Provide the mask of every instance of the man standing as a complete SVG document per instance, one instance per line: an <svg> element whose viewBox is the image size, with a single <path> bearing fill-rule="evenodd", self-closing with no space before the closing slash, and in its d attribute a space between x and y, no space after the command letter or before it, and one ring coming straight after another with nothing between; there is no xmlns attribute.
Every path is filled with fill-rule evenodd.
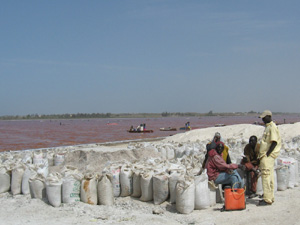
<svg viewBox="0 0 300 225"><path fill-rule="evenodd" d="M261 142L260 147L259 154L261 174L262 178L263 192L263 200L259 201L259 206L263 206L270 205L274 202L274 163L276 159L280 153L281 145L281 139L278 128L272 120L272 111L266 110L258 117L263 119L262 120L266 126Z"/></svg>

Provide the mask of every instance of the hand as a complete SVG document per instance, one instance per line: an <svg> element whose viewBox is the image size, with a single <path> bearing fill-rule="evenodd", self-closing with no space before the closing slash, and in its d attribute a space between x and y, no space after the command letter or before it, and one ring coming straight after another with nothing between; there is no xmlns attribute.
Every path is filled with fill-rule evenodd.
<svg viewBox="0 0 300 225"><path fill-rule="evenodd" d="M232 168L231 170L230 168L227 172L228 174L232 174L233 172Z"/></svg>
<svg viewBox="0 0 300 225"><path fill-rule="evenodd" d="M248 162L248 161L247 157L243 157L242 161L245 163Z"/></svg>

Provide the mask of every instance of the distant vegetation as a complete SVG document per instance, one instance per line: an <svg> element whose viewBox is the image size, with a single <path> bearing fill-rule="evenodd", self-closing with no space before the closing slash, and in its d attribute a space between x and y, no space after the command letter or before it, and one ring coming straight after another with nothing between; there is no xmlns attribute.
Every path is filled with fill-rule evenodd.
<svg viewBox="0 0 300 225"><path fill-rule="evenodd" d="M215 116L236 116L249 115L253 114L255 115L261 113L252 111L248 112L214 113L212 110L207 113L185 112L184 113L180 112L174 112L152 113L122 113L118 114L110 113L85 113L69 114L71 113L63 114L51 114L47 115L33 114L22 116L16 115L18 116L0 116L0 120L15 120L38 119L79 119L102 118L149 118L172 117L192 117ZM295 114L293 113L284 113L276 112L272 114Z"/></svg>

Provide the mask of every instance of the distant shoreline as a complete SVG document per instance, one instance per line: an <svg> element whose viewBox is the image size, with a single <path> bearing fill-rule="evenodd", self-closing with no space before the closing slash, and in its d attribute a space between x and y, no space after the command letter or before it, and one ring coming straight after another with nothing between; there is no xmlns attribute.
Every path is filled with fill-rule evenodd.
<svg viewBox="0 0 300 225"><path fill-rule="evenodd" d="M32 114L23 116L19 115L13 116L12 115L0 116L0 120L56 120L60 120L67 119L65 120L80 119L105 119L138 118L155 118L178 117L196 117L219 116L258 116L261 112L224 112L218 113L210 111L211 112L206 113L186 112L182 113L178 112L148 113L118 113L120 114L114 113L85 113L69 114L71 113L63 114L51 114L47 115L39 114ZM300 113L275 112L274 112L273 111L273 115L300 115Z"/></svg>

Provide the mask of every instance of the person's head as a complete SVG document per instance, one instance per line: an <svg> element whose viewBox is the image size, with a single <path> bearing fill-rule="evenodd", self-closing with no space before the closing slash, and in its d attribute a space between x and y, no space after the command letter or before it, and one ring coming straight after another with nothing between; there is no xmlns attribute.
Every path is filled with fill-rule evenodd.
<svg viewBox="0 0 300 225"><path fill-rule="evenodd" d="M216 132L214 136L214 141L216 142L220 141L221 137L220 133L218 132Z"/></svg>
<svg viewBox="0 0 300 225"><path fill-rule="evenodd" d="M249 143L252 148L254 149L257 143L257 137L255 136L251 136L249 139Z"/></svg>
<svg viewBox="0 0 300 225"><path fill-rule="evenodd" d="M266 110L258 117L261 118L264 123L266 124L272 121L272 112L270 110Z"/></svg>
<svg viewBox="0 0 300 225"><path fill-rule="evenodd" d="M219 140L216 144L216 150L218 154L222 154L222 153L224 149L224 143L220 141Z"/></svg>

